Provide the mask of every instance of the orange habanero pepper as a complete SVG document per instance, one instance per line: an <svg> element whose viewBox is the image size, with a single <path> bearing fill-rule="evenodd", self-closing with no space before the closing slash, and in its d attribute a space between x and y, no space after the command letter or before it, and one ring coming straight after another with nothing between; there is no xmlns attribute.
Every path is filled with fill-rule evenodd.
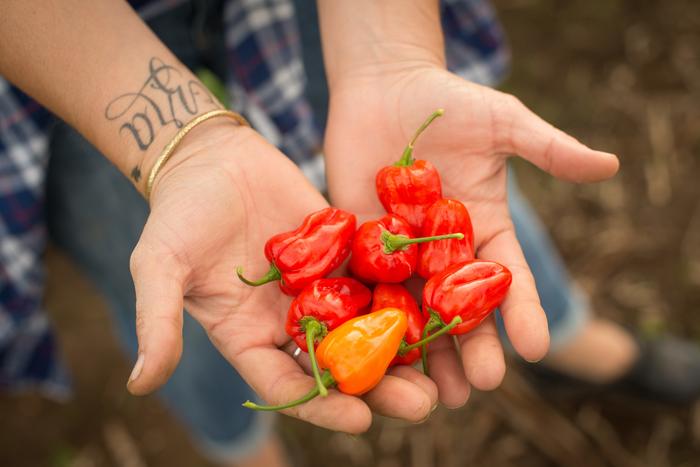
<svg viewBox="0 0 700 467"><path fill-rule="evenodd" d="M385 308L350 320L328 333L316 350L316 354L319 365L326 370L320 378L326 387L335 386L343 393L353 395L360 395L370 390L379 383L397 352L407 328L407 318L404 312L396 308ZM270 411L282 410L303 404L316 397L319 393L318 387L314 387L311 391L301 398L283 405L269 406L260 406L247 400L243 405L251 409Z"/></svg>
<svg viewBox="0 0 700 467"><path fill-rule="evenodd" d="M352 319L327 335L317 349L318 362L321 367L330 370L339 390L344 393L354 395L364 394L378 384L397 352L407 328L407 317L405 312L396 308L385 308L375 312Z"/></svg>

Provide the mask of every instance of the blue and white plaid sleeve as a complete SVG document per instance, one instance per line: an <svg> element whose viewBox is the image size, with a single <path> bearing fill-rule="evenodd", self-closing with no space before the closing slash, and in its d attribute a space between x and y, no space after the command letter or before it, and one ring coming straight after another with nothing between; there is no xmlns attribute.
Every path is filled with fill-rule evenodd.
<svg viewBox="0 0 700 467"><path fill-rule="evenodd" d="M445 37L446 54L448 69L468 80L480 84L492 86L498 84L505 76L508 70L510 61L510 54L507 46L505 34L489 1L483 0L443 0L441 13L443 30Z"/></svg>
<svg viewBox="0 0 700 467"><path fill-rule="evenodd" d="M51 119L48 112L19 90L0 79L0 377L0 388L14 390L35 386L55 397L66 396L68 388L66 372L57 357L55 339L51 332L47 316L42 309L44 275L41 259L45 247L46 235L44 221L44 184L47 161L47 142L46 131Z"/></svg>

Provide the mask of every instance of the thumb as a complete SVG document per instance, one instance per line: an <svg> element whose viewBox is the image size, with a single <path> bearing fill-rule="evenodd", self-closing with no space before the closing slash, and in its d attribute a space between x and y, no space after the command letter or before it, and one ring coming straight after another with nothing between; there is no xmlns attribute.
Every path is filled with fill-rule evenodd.
<svg viewBox="0 0 700 467"><path fill-rule="evenodd" d="M128 390L135 395L143 395L153 391L163 385L168 379L178 364L182 351L183 301L183 274L177 273L182 269L172 255L143 245L141 241L134 251L131 258L131 269L136 295L136 328L139 346L138 357L127 384Z"/></svg>
<svg viewBox="0 0 700 467"><path fill-rule="evenodd" d="M605 152L593 150L540 118L511 94L498 93L492 108L492 117L494 124L495 143L499 151L517 154L554 176L566 180L576 182L588 182L606 179L613 176L619 168L619 161L615 155Z"/></svg>

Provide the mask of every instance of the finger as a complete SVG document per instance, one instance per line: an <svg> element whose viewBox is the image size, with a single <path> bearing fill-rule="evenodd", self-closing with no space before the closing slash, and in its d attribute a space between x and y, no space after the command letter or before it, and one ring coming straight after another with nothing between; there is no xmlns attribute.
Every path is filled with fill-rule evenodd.
<svg viewBox="0 0 700 467"><path fill-rule="evenodd" d="M283 404L302 397L315 387L315 382L312 377L308 376L292 357L275 347L251 347L237 354L230 354L225 347L221 349L223 354L258 395L269 405ZM328 429L356 434L366 431L371 424L372 416L368 406L359 398L344 394L331 389L327 397L317 397L299 406L281 411L286 414Z"/></svg>
<svg viewBox="0 0 700 467"><path fill-rule="evenodd" d="M397 368L392 370L392 374L385 375L377 386L365 395L364 399L375 413L416 423L425 420L430 414L437 400L437 390L432 383L423 381L416 383L421 378L429 379L420 374L414 369L405 366L401 369ZM433 388L427 389L431 383Z"/></svg>
<svg viewBox="0 0 700 467"><path fill-rule="evenodd" d="M503 317L507 334L515 350L525 359L531 362L538 361L544 357L549 347L549 335L546 316L541 306L535 285L534 279L526 262L512 227L502 231L479 248L478 258L497 262L507 267L512 274L512 283L505 299L499 308Z"/></svg>
<svg viewBox="0 0 700 467"><path fill-rule="evenodd" d="M502 348L495 323L493 315L467 334L459 335L460 351L467 379L471 385L480 390L492 390L498 387L502 381L505 374L505 362Z"/></svg>
<svg viewBox="0 0 700 467"><path fill-rule="evenodd" d="M183 294L182 275L178 273L180 269L175 261L169 261L166 253L157 254L156 250L138 246L131 257L131 271L134 282L136 297L136 329L139 348L137 361L130 376L127 386L132 394L141 395L151 392L164 384L177 366L182 352Z"/></svg>
<svg viewBox="0 0 700 467"><path fill-rule="evenodd" d="M576 182L588 182L606 179L614 175L620 166L616 155L591 149L537 116L512 95L499 93L492 107L496 145L499 151L518 154L536 165L543 170L559 178Z"/></svg>
<svg viewBox="0 0 700 467"><path fill-rule="evenodd" d="M389 369L388 374L394 376L404 379L420 387L428 396L432 407L434 408L438 402L438 390L437 386L433 380L421 372L410 366L404 365L398 365Z"/></svg>
<svg viewBox="0 0 700 467"><path fill-rule="evenodd" d="M428 347L428 361L431 377L435 382L438 388L439 398L440 402L448 408L457 408L466 404L470 394L470 386L466 378L464 369L461 362L454 342L452 336L443 336L431 343Z"/></svg>

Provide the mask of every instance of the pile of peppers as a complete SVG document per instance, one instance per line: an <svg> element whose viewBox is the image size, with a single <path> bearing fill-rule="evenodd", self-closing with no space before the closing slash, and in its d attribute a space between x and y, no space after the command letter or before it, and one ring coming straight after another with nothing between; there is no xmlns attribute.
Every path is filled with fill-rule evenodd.
<svg viewBox="0 0 700 467"><path fill-rule="evenodd" d="M282 292L294 297L288 312L285 331L302 351L308 352L316 385L311 391L299 399L279 405L262 406L247 400L243 405L251 409L276 411L302 404L318 396L326 396L331 386L351 396L364 394L378 384L390 366L411 365L422 359L423 369L427 373L426 352L428 343L444 334L464 334L478 326L505 298L511 282L511 272L501 264L475 258L473 228L467 207L458 200L443 197L440 175L431 161L413 159L414 144L421 133L444 112L439 108L421 125L395 165L380 168L376 176L376 193L388 214L357 226L356 215L332 206L308 215L297 229L275 235L265 243L264 253L270 264L269 271L259 280L245 278L242 267L237 270L238 277L247 285L258 286L277 281ZM425 279L421 306L402 283L417 275ZM327 277L347 261L350 277Z"/></svg>

